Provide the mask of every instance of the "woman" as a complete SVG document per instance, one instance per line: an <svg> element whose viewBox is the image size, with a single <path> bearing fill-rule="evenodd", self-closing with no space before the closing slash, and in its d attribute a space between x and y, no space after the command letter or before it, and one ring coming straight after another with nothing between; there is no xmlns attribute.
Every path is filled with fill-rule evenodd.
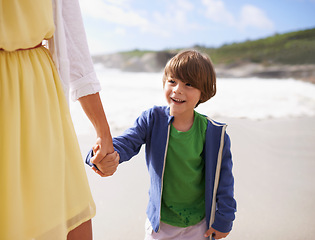
<svg viewBox="0 0 315 240"><path fill-rule="evenodd" d="M0 183L0 222L0 239L16 240L33 239L92 239L91 219L95 214L95 205L90 192L80 151L72 123L67 103L68 91L70 86L72 99L79 100L84 110L94 126L98 137L96 142L98 155L94 162L99 162L108 153L113 152L112 140L104 111L99 97L100 85L96 77L88 50L78 0L0 0L0 154L1 158ZM108 171L101 173L105 176L112 175L116 169L118 161L108 162ZM44 39L49 40L49 51L41 44Z"/></svg>

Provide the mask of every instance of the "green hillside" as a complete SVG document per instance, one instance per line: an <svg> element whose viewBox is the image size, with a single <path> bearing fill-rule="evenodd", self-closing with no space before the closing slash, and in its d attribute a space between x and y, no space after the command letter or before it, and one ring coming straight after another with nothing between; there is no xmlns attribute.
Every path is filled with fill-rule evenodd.
<svg viewBox="0 0 315 240"><path fill-rule="evenodd" d="M293 65L300 64L315 64L315 28L306 30L293 32L282 34L277 34L273 36L262 39L252 41L248 41L240 43L228 44L218 48L211 48L196 46L194 48L206 53L209 54L214 64L230 64L247 62L262 63L266 65L275 63L282 64L289 64ZM143 51L135 50L135 51L120 53L126 55L140 56L146 53L155 51ZM180 49L175 50L167 50L162 52L169 52L173 53L179 51Z"/></svg>
<svg viewBox="0 0 315 240"><path fill-rule="evenodd" d="M275 63L286 64L315 64L315 29L311 29L283 34L278 34L274 36L258 40L232 44L223 46L215 49L207 48L202 48L201 50L209 54L211 57L214 63L224 63L226 64L238 62L251 62L269 64Z"/></svg>

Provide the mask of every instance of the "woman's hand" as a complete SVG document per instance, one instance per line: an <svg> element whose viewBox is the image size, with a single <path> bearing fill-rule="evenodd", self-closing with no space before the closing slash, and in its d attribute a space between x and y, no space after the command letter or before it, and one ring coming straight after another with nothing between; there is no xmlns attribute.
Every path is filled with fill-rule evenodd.
<svg viewBox="0 0 315 240"><path fill-rule="evenodd" d="M96 165L98 169L94 167L91 168L98 174L103 177L112 176L116 171L119 164L119 160L120 158L118 153L117 152L113 152L109 153L110 152L107 152L112 150L112 145L107 145L102 143L102 139L98 138L95 145L92 147L94 155L91 159L91 163L95 164Z"/></svg>

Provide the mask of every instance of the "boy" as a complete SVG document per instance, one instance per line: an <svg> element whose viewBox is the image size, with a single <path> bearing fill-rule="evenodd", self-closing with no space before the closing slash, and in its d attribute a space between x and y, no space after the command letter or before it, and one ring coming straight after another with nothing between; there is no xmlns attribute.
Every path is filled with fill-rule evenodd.
<svg viewBox="0 0 315 240"><path fill-rule="evenodd" d="M226 237L232 229L232 223L235 217L236 203L233 197L234 181L232 173L232 163L229 138L225 131L226 125L217 123L198 113L194 110L199 104L208 100L216 94L216 76L210 59L196 51L189 50L179 53L168 62L164 71L163 82L165 97L169 106L159 107L155 106L144 112L136 121L133 127L127 130L120 136L113 139L114 147L120 157L120 163L128 160L138 153L142 145L146 143L146 161L150 177L149 203L147 208L146 239L179 239L204 239L209 236L218 239ZM86 159L86 163L93 167L93 151L92 149ZM100 172L105 171L104 167L101 162L96 164Z"/></svg>

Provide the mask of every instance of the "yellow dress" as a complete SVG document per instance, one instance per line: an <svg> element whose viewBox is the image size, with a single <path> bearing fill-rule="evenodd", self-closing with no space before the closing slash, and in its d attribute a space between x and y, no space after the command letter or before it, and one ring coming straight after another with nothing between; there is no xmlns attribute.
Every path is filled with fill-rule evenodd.
<svg viewBox="0 0 315 240"><path fill-rule="evenodd" d="M91 195L79 147L66 100L57 71L46 48L41 47L25 50L19 50L33 47L39 44L42 40L52 37L54 30L51 0L0 0L0 160L0 240L53 240L66 239L67 233L82 223L92 218L95 214L95 205Z"/></svg>

